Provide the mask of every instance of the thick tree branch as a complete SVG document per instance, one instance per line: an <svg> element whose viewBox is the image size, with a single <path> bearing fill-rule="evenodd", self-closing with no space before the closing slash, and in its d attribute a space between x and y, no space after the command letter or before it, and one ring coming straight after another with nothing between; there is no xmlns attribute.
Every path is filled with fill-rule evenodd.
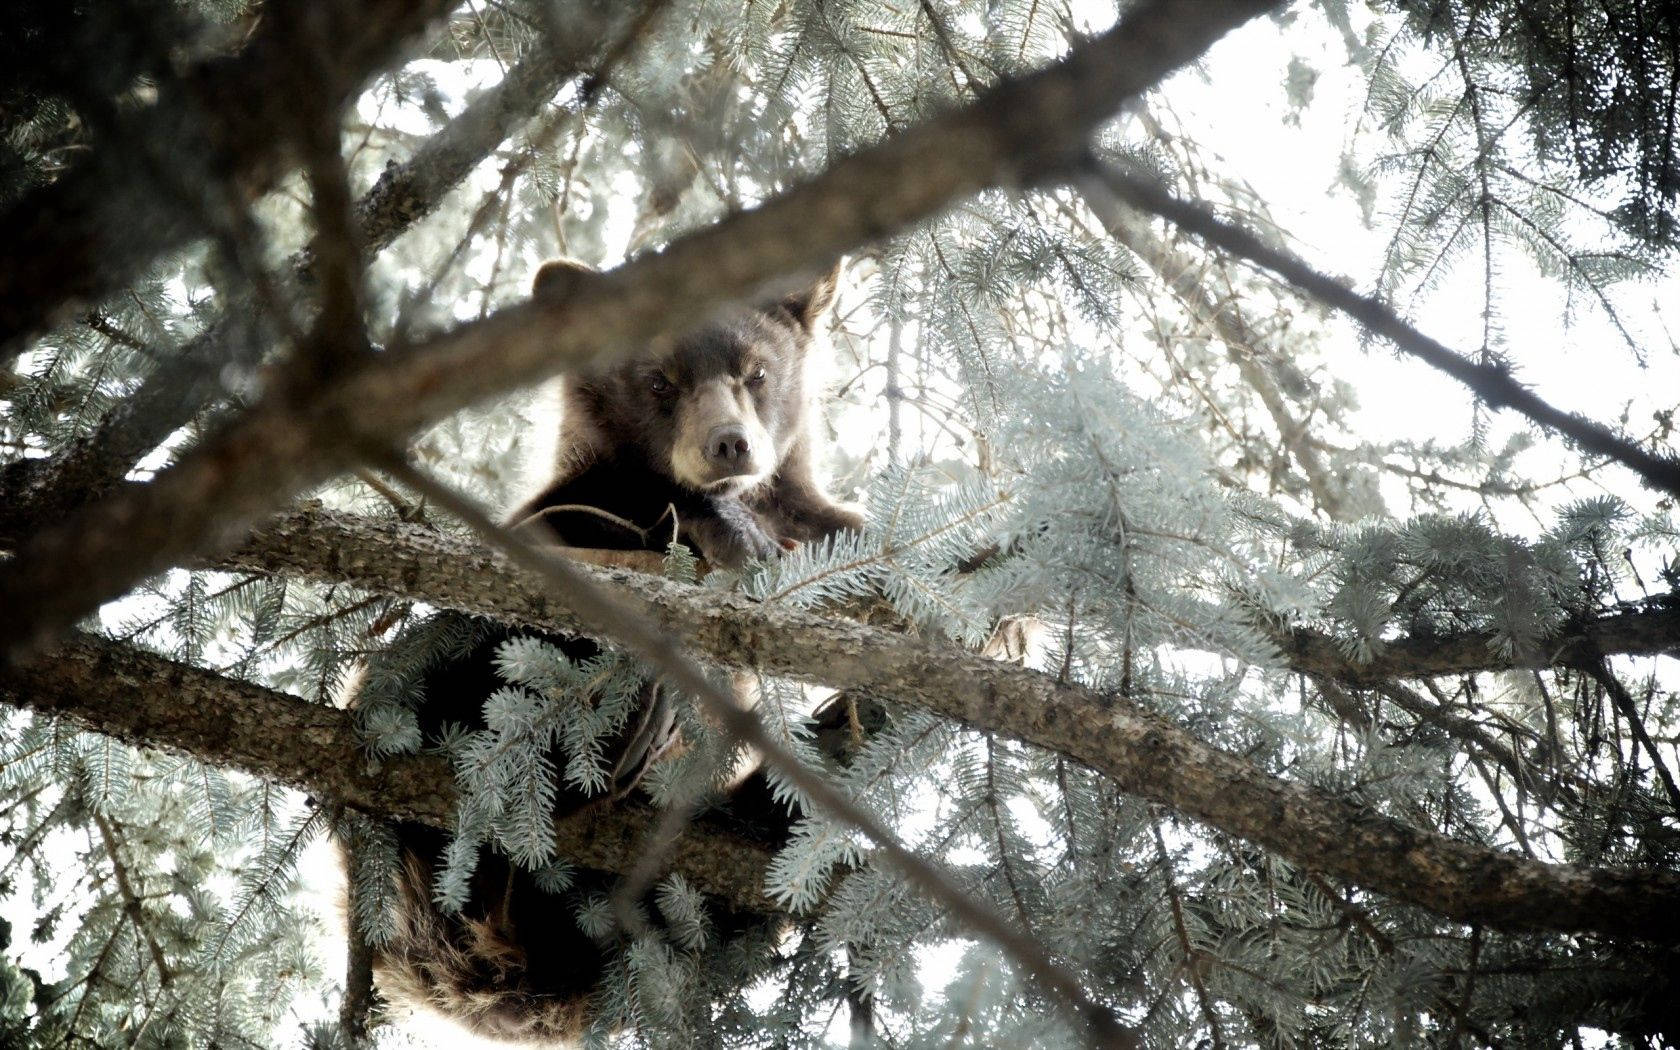
<svg viewBox="0 0 1680 1050"><path fill-rule="evenodd" d="M1584 451L1609 458L1635 472L1648 486L1680 496L1680 460L1651 453L1591 419L1553 407L1521 384L1505 368L1475 363L1415 329L1384 303L1358 293L1284 251L1271 247L1244 229L1224 221L1198 205L1176 198L1153 181L1103 165L1093 165L1087 183L1095 192L1089 196L1101 207L1109 203L1103 199L1108 194L1131 206L1161 216L1209 243L1274 273L1307 294L1343 312L1400 349L1458 380L1485 402L1496 407L1514 409L1539 425L1567 436Z"/></svg>
<svg viewBox="0 0 1680 1050"><path fill-rule="evenodd" d="M257 30L239 56L205 58L159 89L160 101L133 119L123 141L167 152L170 181L134 177L151 166L103 148L47 186L31 194L0 215L0 242L8 245L8 280L0 283L0 365L12 360L30 337L64 318L68 312L122 288L151 260L206 232L204 222L182 201L227 200L231 194L256 195L271 186L291 165L302 135L329 118L373 72L393 60L402 44L454 6L452 0L277 0L264 8Z"/></svg>
<svg viewBox="0 0 1680 1050"><path fill-rule="evenodd" d="M375 765L361 749L352 714L222 676L93 636L76 636L36 666L0 672L0 701L44 713L60 715L133 745L182 751L204 762L228 766L326 798L377 817L413 820L446 829L454 827L456 784L448 760L434 755L410 756ZM769 913L781 910L760 892L773 849L701 819L670 850L671 867L705 891L739 906ZM586 807L556 823L557 853L583 865L618 872L632 871L658 814L628 802L617 806Z"/></svg>
<svg viewBox="0 0 1680 1050"><path fill-rule="evenodd" d="M669 638L718 662L899 700L1067 756L1111 778L1121 789L1263 846L1294 862L1456 919L1498 927L1590 931L1680 942L1680 915L1672 908L1680 877L1666 872L1540 864L1407 826L1340 798L1273 777L1127 701L971 653L848 621L757 603L744 598L621 570L591 568L592 575L634 594ZM482 547L425 528L397 523L373 523L325 512L283 515L218 566L340 582L545 630L592 630L504 560Z"/></svg>
<svg viewBox="0 0 1680 1050"><path fill-rule="evenodd" d="M391 350L312 399L274 395L149 484L130 488L38 535L0 570L0 661L46 642L106 599L189 555L226 545L247 525L300 490L356 463L358 449L390 446L423 424L492 395L560 371L628 356L659 334L689 330L720 303L750 296L831 260L845 251L923 219L956 199L989 186L1048 178L1079 157L1088 134L1123 103L1197 55L1222 33L1277 4L1271 0L1152 0L1134 9L1115 29L1079 48L1063 62L988 93L982 100L839 161L828 172L755 210L744 212L608 274L583 279L566 301L530 301L416 347Z"/></svg>

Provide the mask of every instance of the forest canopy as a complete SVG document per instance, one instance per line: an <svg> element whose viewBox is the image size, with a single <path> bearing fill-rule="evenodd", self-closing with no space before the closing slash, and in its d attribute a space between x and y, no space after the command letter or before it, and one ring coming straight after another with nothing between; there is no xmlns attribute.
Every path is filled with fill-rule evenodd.
<svg viewBox="0 0 1680 1050"><path fill-rule="evenodd" d="M746 0L18 0L0 34L0 696L0 1047L454 1047L463 1038L381 993L369 958L394 935L395 821L435 828L451 843L432 895L449 910L488 855L534 874L560 914L607 947L586 1043L604 1046L1659 1046L1680 1042L1680 438L1680 284L1680 12L1667 3L1490 0ZM540 552L499 522L552 473L559 433L553 378L649 356L732 305L777 301L840 264L837 300L823 321L814 437L832 493L862 509L865 525L737 568L703 565L690 550ZM556 793L607 794L601 697L657 678L678 692L686 747L630 797L556 816ZM416 681L490 625L508 633L482 723L422 747ZM792 831L774 843L745 834L717 793L745 751L756 753ZM639 923L621 899L577 890L586 869L649 886ZM529 295L539 265L559 257L586 265L562 296ZM537 638L561 633L610 646L587 666ZM760 702L743 714L718 683L752 673Z"/></svg>

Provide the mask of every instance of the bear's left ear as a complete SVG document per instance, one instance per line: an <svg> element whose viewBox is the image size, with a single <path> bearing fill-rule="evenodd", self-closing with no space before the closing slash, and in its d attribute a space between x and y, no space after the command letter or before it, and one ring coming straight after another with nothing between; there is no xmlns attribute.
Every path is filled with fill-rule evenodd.
<svg viewBox="0 0 1680 1050"><path fill-rule="evenodd" d="M796 322L808 331L814 331L818 323L833 305L840 275L844 265L842 260L821 277L806 288L780 300L779 306L790 314Z"/></svg>
<svg viewBox="0 0 1680 1050"><path fill-rule="evenodd" d="M584 263L569 259L556 259L544 263L533 278L532 295L557 301L568 298L582 280L598 271Z"/></svg>

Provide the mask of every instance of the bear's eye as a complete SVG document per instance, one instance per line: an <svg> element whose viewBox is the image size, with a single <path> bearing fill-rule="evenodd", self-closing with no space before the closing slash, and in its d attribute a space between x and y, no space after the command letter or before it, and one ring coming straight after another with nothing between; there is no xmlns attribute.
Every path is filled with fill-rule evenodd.
<svg viewBox="0 0 1680 1050"><path fill-rule="evenodd" d="M649 389L656 395L667 395L674 389L673 385L663 373L651 373L648 378Z"/></svg>
<svg viewBox="0 0 1680 1050"><path fill-rule="evenodd" d="M758 366L749 373L746 380L747 385L752 386L758 386L765 382L767 375L766 369L762 366Z"/></svg>

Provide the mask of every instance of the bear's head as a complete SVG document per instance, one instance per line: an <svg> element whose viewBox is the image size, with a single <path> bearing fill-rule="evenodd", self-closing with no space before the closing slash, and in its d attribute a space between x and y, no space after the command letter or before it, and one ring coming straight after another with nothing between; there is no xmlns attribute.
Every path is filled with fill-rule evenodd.
<svg viewBox="0 0 1680 1050"><path fill-rule="evenodd" d="M833 301L838 268L799 292L756 308L735 310L680 338L653 355L608 368L569 375L564 380L563 432L570 452L610 450L615 457L637 452L647 466L691 491L738 496L770 480L806 431L809 399L807 364L814 331ZM544 264L533 281L534 296L562 296L585 268L573 262L557 261Z"/></svg>

